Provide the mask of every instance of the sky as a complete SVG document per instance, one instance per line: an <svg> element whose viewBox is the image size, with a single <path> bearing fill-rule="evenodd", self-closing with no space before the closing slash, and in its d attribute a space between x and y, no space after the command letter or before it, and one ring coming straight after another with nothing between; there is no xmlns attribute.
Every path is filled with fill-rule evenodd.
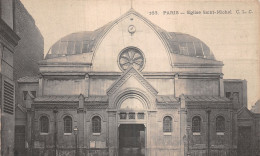
<svg viewBox="0 0 260 156"><path fill-rule="evenodd" d="M41 32L44 38L45 55L54 43L62 37L74 32L85 31L91 31L96 29L119 17L131 8L131 4L134 9L155 24L168 31L187 33L200 39L209 46L211 50L214 54L217 60L223 61L224 65L223 69L224 79L247 79L248 104L249 108L260 98L260 21L259 23L260 15L258 1L221 1L213 1L209 0L204 2L201 0L190 1L184 0L21 0L25 7L34 19L37 26ZM203 14L203 11L207 12L212 11L231 11L233 14ZM177 12L178 10L179 14L166 15L168 11ZM192 11L195 12L201 11L201 14L187 14Z"/></svg>

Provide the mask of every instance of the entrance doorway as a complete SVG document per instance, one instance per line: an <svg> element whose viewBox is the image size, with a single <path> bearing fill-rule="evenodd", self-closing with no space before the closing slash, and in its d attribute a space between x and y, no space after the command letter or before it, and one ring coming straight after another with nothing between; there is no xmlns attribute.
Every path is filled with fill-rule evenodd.
<svg viewBox="0 0 260 156"><path fill-rule="evenodd" d="M251 156L251 141L252 143L251 136L251 127L249 126L240 126L242 127L238 127L238 144L237 148L238 148L237 150L238 156Z"/></svg>
<svg viewBox="0 0 260 156"><path fill-rule="evenodd" d="M16 126L15 127L15 149L14 153L16 153L13 155L17 156L16 155L22 156L26 156L25 141L25 126L21 125L22 126L18 125Z"/></svg>
<svg viewBox="0 0 260 156"><path fill-rule="evenodd" d="M145 128L143 124L121 124L119 127L119 156L145 156Z"/></svg>

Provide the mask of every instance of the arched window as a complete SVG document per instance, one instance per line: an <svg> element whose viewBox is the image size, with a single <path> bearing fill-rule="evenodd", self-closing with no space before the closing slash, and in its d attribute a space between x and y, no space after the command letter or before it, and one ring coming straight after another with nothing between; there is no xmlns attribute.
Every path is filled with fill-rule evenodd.
<svg viewBox="0 0 260 156"><path fill-rule="evenodd" d="M63 120L64 120L64 133L72 133L72 118L69 116L65 116Z"/></svg>
<svg viewBox="0 0 260 156"><path fill-rule="evenodd" d="M98 116L94 116L92 119L92 132L95 133L101 133L101 118Z"/></svg>
<svg viewBox="0 0 260 156"><path fill-rule="evenodd" d="M172 132L172 118L169 116L165 116L163 119L163 132Z"/></svg>
<svg viewBox="0 0 260 156"><path fill-rule="evenodd" d="M47 116L41 116L40 119L40 132L43 133L48 133L49 131L49 120Z"/></svg>
<svg viewBox="0 0 260 156"><path fill-rule="evenodd" d="M192 118L192 132L200 132L201 130L201 118L198 116L196 116Z"/></svg>
<svg viewBox="0 0 260 156"><path fill-rule="evenodd" d="M216 132L224 132L225 130L225 118L222 116L218 116L216 119Z"/></svg>

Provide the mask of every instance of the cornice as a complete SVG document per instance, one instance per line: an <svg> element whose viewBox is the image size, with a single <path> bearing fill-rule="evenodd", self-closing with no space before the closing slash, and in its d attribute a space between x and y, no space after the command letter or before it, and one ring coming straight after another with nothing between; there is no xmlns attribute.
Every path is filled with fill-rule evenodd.
<svg viewBox="0 0 260 156"><path fill-rule="evenodd" d="M66 66L91 66L92 64L93 63L79 62L48 62L47 60L43 60L39 62L39 65L42 66L57 66L55 67L59 66L57 67L61 66L63 67Z"/></svg>
<svg viewBox="0 0 260 156"><path fill-rule="evenodd" d="M173 67L184 68L219 68L224 66L225 65L221 62L217 63L218 64L214 63L175 63L172 65Z"/></svg>

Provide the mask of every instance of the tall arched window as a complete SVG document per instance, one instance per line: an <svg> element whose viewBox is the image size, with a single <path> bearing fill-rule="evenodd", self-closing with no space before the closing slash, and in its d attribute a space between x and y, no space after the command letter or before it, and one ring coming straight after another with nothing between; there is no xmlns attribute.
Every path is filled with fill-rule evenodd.
<svg viewBox="0 0 260 156"><path fill-rule="evenodd" d="M218 116L216 119L216 132L224 132L225 130L225 118L222 116Z"/></svg>
<svg viewBox="0 0 260 156"><path fill-rule="evenodd" d="M192 132L200 132L201 130L201 118L198 116L196 116L192 118Z"/></svg>
<svg viewBox="0 0 260 156"><path fill-rule="evenodd" d="M70 116L66 116L63 118L64 122L64 133L72 133L72 118Z"/></svg>
<svg viewBox="0 0 260 156"><path fill-rule="evenodd" d="M48 133L49 131L49 120L47 116L41 116L40 119L40 132L43 133Z"/></svg>
<svg viewBox="0 0 260 156"><path fill-rule="evenodd" d="M101 133L101 118L98 116L94 116L92 119L92 132L95 133Z"/></svg>
<svg viewBox="0 0 260 156"><path fill-rule="evenodd" d="M169 116L165 116L163 119L163 132L172 132L172 118Z"/></svg>

